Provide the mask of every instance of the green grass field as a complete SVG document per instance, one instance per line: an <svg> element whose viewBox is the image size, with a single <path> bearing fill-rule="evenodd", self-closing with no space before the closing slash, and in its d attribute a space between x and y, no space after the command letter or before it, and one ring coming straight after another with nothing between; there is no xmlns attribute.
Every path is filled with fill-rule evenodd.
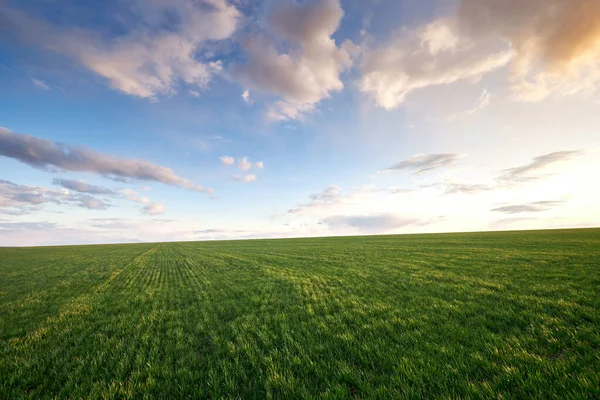
<svg viewBox="0 0 600 400"><path fill-rule="evenodd" d="M0 398L261 398L578 398L600 398L600 229L244 241L144 244L0 249Z"/></svg>

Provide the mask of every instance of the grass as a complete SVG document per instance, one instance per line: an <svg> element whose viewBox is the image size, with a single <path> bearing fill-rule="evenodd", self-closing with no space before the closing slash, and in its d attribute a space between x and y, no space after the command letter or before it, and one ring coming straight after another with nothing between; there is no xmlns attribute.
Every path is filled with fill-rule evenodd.
<svg viewBox="0 0 600 400"><path fill-rule="evenodd" d="M573 230L215 242L146 244L0 249L0 398L349 398L600 398L600 229Z"/></svg>

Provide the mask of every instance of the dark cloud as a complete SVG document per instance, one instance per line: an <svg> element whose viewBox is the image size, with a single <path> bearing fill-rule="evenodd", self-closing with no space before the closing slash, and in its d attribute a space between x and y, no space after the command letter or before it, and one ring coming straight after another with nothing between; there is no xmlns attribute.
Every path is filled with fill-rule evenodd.
<svg viewBox="0 0 600 400"><path fill-rule="evenodd" d="M462 156L458 154L418 154L406 160L401 161L385 169L385 171L396 170L414 170L413 174L420 174L435 169L444 167L453 164L461 158Z"/></svg>
<svg viewBox="0 0 600 400"><path fill-rule="evenodd" d="M535 212L541 212L549 210L560 205L564 203L563 201L540 201L532 203L508 205L495 208L490 211L499 212L509 214L528 213Z"/></svg>
<svg viewBox="0 0 600 400"><path fill-rule="evenodd" d="M89 184L82 181L75 180L61 179L57 178L53 180L53 184L61 186L64 188L76 191L81 193L92 194L114 195L117 193L110 189L94 185Z"/></svg>
<svg viewBox="0 0 600 400"><path fill-rule="evenodd" d="M153 164L147 161L136 159L125 159L96 152L92 150L67 144L59 143L25 134L14 133L4 128L0 128L0 155L18 160L35 168L46 170L62 170L82 172L90 172L115 179L133 179L160 182L169 185L182 187L192 190L203 191L202 187L196 186L191 182L176 175L171 169Z"/></svg>
<svg viewBox="0 0 600 400"><path fill-rule="evenodd" d="M530 174L541 171L548 166L557 163L571 160L583 154L583 152L579 150L575 150L573 151L563 151L555 152L540 156L534 158L531 163L518 167L504 170L502 175L498 179L502 181L515 182L520 182L534 180L540 178L537 176L533 176Z"/></svg>

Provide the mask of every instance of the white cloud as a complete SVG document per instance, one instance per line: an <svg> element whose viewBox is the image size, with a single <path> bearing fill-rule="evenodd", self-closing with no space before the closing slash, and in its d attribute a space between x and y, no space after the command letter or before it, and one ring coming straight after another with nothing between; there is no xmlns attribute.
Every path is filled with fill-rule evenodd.
<svg viewBox="0 0 600 400"><path fill-rule="evenodd" d="M462 0L456 18L441 18L413 29L404 29L393 35L386 45L366 51L361 67L362 77L359 83L360 89L371 96L378 105L386 109L392 109L401 105L409 94L415 90L431 86L449 84L464 80L477 81L481 76L509 65L509 86L516 99L523 101L538 101L554 93L559 95L588 94L597 90L600 80L600 2L587 0L527 0Z"/></svg>
<svg viewBox="0 0 600 400"><path fill-rule="evenodd" d="M35 78L32 78L32 83L37 87L44 90L48 90L52 89L43 81Z"/></svg>
<svg viewBox="0 0 600 400"><path fill-rule="evenodd" d="M161 215L165 213L165 207L163 204L156 202L151 202L145 205L144 204L143 211L147 214L153 216L157 215Z"/></svg>
<svg viewBox="0 0 600 400"><path fill-rule="evenodd" d="M517 1L513 0L500 2L496 0L463 0L459 10L459 18L462 29L472 38L483 38L491 36L498 36L509 42L514 50L515 56L511 64L511 87L517 99L525 101L537 101L553 93L561 95L569 95L581 92L588 93L595 91L600 81L600 6L600 2L587 0L539 0Z"/></svg>
<svg viewBox="0 0 600 400"><path fill-rule="evenodd" d="M156 202L152 202L147 198L139 195L139 193L133 190L129 189L122 189L118 191L118 192L127 199L133 202L138 203L142 205L142 212L145 214L154 216L155 215L160 215L165 213L165 207L162 203Z"/></svg>
<svg viewBox="0 0 600 400"><path fill-rule="evenodd" d="M200 97L200 93L197 91L193 90L189 90L188 93L192 96L196 98L199 98Z"/></svg>
<svg viewBox="0 0 600 400"><path fill-rule="evenodd" d="M452 20L442 19L438 19L420 28L417 32L417 36L420 40L420 46L427 49L430 54L435 56L439 53L448 51L452 52L457 50L462 41L456 31L456 27Z"/></svg>
<svg viewBox="0 0 600 400"><path fill-rule="evenodd" d="M248 183L253 182L257 180L257 176L253 174L249 174L242 176L238 175L234 175L234 177L236 180Z"/></svg>
<svg viewBox="0 0 600 400"><path fill-rule="evenodd" d="M413 170L415 174L420 174L431 170L449 166L455 163L463 157L463 155L457 154L417 154L407 159L396 163L382 171L403 170Z"/></svg>
<svg viewBox="0 0 600 400"><path fill-rule="evenodd" d="M248 161L248 157L244 157L238 160L238 168L243 171L246 171L252 168L252 163Z"/></svg>
<svg viewBox="0 0 600 400"><path fill-rule="evenodd" d="M281 97L282 99L269 108L267 115L270 119L277 120L300 119L302 115L313 110L315 105L333 92L342 90L344 86L340 78L340 73L350 66L351 62L348 44L338 47L332 36L337 29L344 13L338 0L325 0L308 2L303 4L284 0L270 3L265 22L266 31L263 35L259 34L247 37L242 44L248 56L248 63L235 66L234 73L245 86ZM276 40L288 43L287 52L279 52L275 45ZM269 34L274 36L273 41L266 38Z"/></svg>
<svg viewBox="0 0 600 400"><path fill-rule="evenodd" d="M310 103L296 103L284 101L278 101L268 106L266 113L267 118L272 121L300 120L304 120L307 113L311 112L315 109L315 105Z"/></svg>
<svg viewBox="0 0 600 400"><path fill-rule="evenodd" d="M220 158L221 162L226 165L232 165L235 163L235 159L233 157L227 156L223 156L221 157Z"/></svg>
<svg viewBox="0 0 600 400"><path fill-rule="evenodd" d="M489 53L488 42L479 46L467 38L461 36L456 27L443 20L439 20L414 30L405 29L398 34L385 46L366 52L361 67L362 77L358 85L362 91L372 96L378 105L386 109L392 109L401 105L409 94L415 90L437 85L447 85L463 80L476 78L508 64L513 54L509 49Z"/></svg>
<svg viewBox="0 0 600 400"><path fill-rule="evenodd" d="M236 30L240 16L239 11L224 0L156 0L150 1L134 0L126 3L132 16L126 32L118 36L108 36L78 28L62 27L31 18L16 9L4 8L3 13L17 30L21 38L45 49L72 57L85 67L108 80L110 87L130 95L154 99L162 95L170 95L176 92L176 86L179 81L202 88L206 87L212 75L222 69L221 61L199 61L197 55L207 42L228 39Z"/></svg>
<svg viewBox="0 0 600 400"><path fill-rule="evenodd" d="M253 102L253 101L250 97L250 92L247 88L242 94L241 96L243 100L246 104L252 104Z"/></svg>
<svg viewBox="0 0 600 400"><path fill-rule="evenodd" d="M461 112L452 114L448 117L448 121L455 121L462 120L471 116L483 110L488 107L491 103L492 96L487 89L484 89L479 97L476 105L469 109Z"/></svg>
<svg viewBox="0 0 600 400"><path fill-rule="evenodd" d="M359 233L385 233L400 228L418 225L426 225L432 222L422 220L412 217L403 217L390 213L384 214L352 215L335 215L323 219L323 223L334 229L352 228Z"/></svg>

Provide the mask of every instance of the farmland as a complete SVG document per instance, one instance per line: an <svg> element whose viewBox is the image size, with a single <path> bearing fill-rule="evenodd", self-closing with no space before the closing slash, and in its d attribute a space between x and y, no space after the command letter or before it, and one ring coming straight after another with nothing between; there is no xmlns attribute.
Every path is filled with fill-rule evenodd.
<svg viewBox="0 0 600 400"><path fill-rule="evenodd" d="M160 243L0 249L0 398L7 398L259 398L460 398L549 398L600 398L600 229L240 241Z"/></svg>

